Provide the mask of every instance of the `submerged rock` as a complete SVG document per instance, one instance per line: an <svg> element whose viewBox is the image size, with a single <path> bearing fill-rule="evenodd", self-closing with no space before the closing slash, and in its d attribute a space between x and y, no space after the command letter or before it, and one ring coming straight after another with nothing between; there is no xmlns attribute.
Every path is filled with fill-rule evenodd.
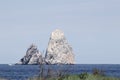
<svg viewBox="0 0 120 80"><path fill-rule="evenodd" d="M48 64L74 64L74 56L72 48L68 43L65 37L63 32L60 30L56 29L56 30L52 32L50 38L46 52L45 58L45 62Z"/></svg>
<svg viewBox="0 0 120 80"><path fill-rule="evenodd" d="M19 63L16 64L25 64L23 65L30 64L41 64L43 60L42 57L42 55L37 48L37 46L33 44L28 48L28 49L25 56L21 59Z"/></svg>

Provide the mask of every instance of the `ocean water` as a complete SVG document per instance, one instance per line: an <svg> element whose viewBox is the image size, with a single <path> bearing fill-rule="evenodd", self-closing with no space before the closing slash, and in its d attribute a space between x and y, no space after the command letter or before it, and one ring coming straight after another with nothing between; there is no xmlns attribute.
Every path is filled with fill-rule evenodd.
<svg viewBox="0 0 120 80"><path fill-rule="evenodd" d="M70 74L78 74L84 72L92 73L94 71L92 70L96 68L105 72L103 73L107 76L120 77L120 65L118 64L114 65L116 64L112 65L114 64L76 64L74 65L46 65L42 66L46 69L45 70L49 68L50 69L54 70L58 70L60 69L62 71L68 72ZM25 80L32 77L37 76L39 76L40 72L40 66L38 65L14 65L0 64L0 76L1 78L5 78L9 80Z"/></svg>

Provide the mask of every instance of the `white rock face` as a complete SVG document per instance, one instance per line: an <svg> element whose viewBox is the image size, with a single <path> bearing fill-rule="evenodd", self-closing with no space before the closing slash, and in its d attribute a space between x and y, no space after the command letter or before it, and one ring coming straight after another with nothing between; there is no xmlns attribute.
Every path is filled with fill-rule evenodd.
<svg viewBox="0 0 120 80"><path fill-rule="evenodd" d="M25 56L21 59L19 63L16 64L38 64L42 63L42 55L34 44L32 44L28 49Z"/></svg>
<svg viewBox="0 0 120 80"><path fill-rule="evenodd" d="M74 55L72 49L72 47L68 44L63 32L60 30L57 29L51 33L50 40L49 41L47 51L46 49L45 62L48 64L74 64Z"/></svg>

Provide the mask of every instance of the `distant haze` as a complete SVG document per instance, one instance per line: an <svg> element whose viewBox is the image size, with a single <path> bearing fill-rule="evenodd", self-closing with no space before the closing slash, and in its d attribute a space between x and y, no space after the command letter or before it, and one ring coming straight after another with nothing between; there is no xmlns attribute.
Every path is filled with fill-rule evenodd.
<svg viewBox="0 0 120 80"><path fill-rule="evenodd" d="M14 63L18 62L20 58L22 58L25 54L28 47L33 43L37 45L40 51L45 53L48 43L51 32L56 29L61 29L64 33L67 39L69 44L71 44L72 47L75 55L76 60L75 58L76 63L83 64L120 64L120 0L33 0L1 0L0 3L0 64Z"/></svg>

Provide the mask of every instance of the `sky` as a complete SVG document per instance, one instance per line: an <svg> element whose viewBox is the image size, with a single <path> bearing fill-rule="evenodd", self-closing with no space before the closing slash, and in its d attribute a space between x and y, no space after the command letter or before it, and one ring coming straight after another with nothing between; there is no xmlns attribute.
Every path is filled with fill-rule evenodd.
<svg viewBox="0 0 120 80"><path fill-rule="evenodd" d="M51 32L55 30L56 29L60 29L63 31L68 42L72 47L75 55L75 60L76 64L120 64L120 0L33 0L0 0L0 64L4 64L15 63L19 61L26 53L27 48L33 43L37 45L39 50L44 53L46 49L48 44L49 39Z"/></svg>

